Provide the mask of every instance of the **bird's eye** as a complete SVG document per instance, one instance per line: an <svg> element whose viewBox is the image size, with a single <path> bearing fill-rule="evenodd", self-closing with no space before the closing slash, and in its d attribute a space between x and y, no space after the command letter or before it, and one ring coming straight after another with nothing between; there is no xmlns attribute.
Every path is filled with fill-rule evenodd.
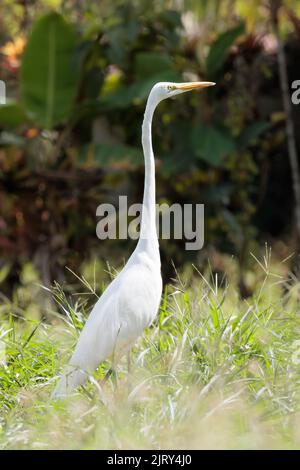
<svg viewBox="0 0 300 470"><path fill-rule="evenodd" d="M169 92L173 90L174 90L174 86L170 85L169 86L168 84L167 89Z"/></svg>

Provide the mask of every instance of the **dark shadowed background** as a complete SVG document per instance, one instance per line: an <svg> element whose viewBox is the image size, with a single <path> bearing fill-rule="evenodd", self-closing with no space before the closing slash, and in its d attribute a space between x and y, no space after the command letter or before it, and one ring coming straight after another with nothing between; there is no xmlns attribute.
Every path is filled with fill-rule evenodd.
<svg viewBox="0 0 300 470"><path fill-rule="evenodd" d="M244 297L250 288L243 274L252 259L249 255L268 242L282 259L295 251L291 263L297 259L299 231L295 214L300 202L298 161L294 149L299 150L300 107L291 104L292 82L300 78L300 4L296 1L249 2L245 0L175 1L29 1L2 0L0 9L0 77L7 85L7 105L0 105L0 292L10 296L15 287L37 280L46 285L67 280L70 275L65 266L81 273L83 263L96 258L117 267L121 266L135 245L134 241L99 241L96 236L96 207L103 202L117 203L119 194L128 195L130 202L141 202L144 172L140 138L145 101L152 85L158 81L214 80L217 86L202 93L192 93L161 103L155 115L153 137L157 168L157 202L205 203L205 245L201 251L184 251L184 241L161 241L164 280L168 281L173 274L172 260L176 267L184 269L191 261L200 264L210 256L213 270L223 273L223 254L235 255L240 267L240 291ZM295 130L287 139L286 124ZM285 64L288 76L284 75Z"/></svg>

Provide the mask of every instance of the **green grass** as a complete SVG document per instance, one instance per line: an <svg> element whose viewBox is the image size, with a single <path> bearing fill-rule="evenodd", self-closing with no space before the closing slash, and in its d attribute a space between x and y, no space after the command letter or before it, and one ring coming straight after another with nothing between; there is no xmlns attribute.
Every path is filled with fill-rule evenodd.
<svg viewBox="0 0 300 470"><path fill-rule="evenodd" d="M70 290L56 285L52 294L57 306L48 308L47 320L35 321L30 314L33 305L19 307L16 302L3 299L0 314L0 447L6 449L82 449L189 448L204 449L300 448L300 314L299 310L300 282L292 277L287 282L287 270L285 263L271 262L267 251L265 257L257 262L247 279L254 289L252 297L245 300L240 300L236 286L236 266L232 260L226 259L227 278L220 281L207 272L203 276L195 270L186 285L179 277L165 290L157 320L133 348L132 369L128 374L126 358L118 365L117 384L111 378L102 389L98 383L109 367L109 361L101 366L88 385L64 401L51 402L50 395L58 376L68 359L91 304L95 301L95 290L88 281L83 280L83 293L70 295ZM58 315L57 311L63 311L65 316Z"/></svg>

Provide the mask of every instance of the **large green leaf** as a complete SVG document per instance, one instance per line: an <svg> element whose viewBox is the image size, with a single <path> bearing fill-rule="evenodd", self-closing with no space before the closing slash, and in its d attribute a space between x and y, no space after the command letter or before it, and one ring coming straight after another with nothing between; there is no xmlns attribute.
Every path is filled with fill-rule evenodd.
<svg viewBox="0 0 300 470"><path fill-rule="evenodd" d="M174 121L170 126L170 136L171 148L165 154L164 150L159 156L161 157L161 163L160 172L167 176L179 174L190 170L194 166L197 159L195 154L191 123L187 120Z"/></svg>
<svg viewBox="0 0 300 470"><path fill-rule="evenodd" d="M159 17L161 21L165 24L169 26L174 29L182 26L181 14L179 11L175 10L165 10L160 13ZM167 30L166 33L168 32Z"/></svg>
<svg viewBox="0 0 300 470"><path fill-rule="evenodd" d="M18 103L12 102L5 105L1 105L0 108L0 126L5 127L9 127L13 128L18 126L26 122L27 121L27 117L22 107Z"/></svg>
<svg viewBox="0 0 300 470"><path fill-rule="evenodd" d="M133 43L137 40L140 28L140 24L137 20L132 18L131 20L123 22L125 24L116 25L108 28L105 34L109 46L108 49L108 58L110 62L118 65L124 67L128 66L128 56L133 47Z"/></svg>
<svg viewBox="0 0 300 470"><path fill-rule="evenodd" d="M210 48L206 61L206 66L208 78L214 78L215 74L222 66L226 58L226 55L230 47L240 35L244 33L245 27L243 23L238 26L223 33L213 42Z"/></svg>
<svg viewBox="0 0 300 470"><path fill-rule="evenodd" d="M158 75L160 73L169 72L173 72L174 69L173 64L171 59L168 55L155 53L156 52L142 52L135 55L135 72L138 78L143 79Z"/></svg>
<svg viewBox="0 0 300 470"><path fill-rule="evenodd" d="M235 141L226 129L220 129L216 127L202 125L198 128L193 129L192 138L195 151L198 158L214 166L219 166L225 156L232 152L236 149Z"/></svg>
<svg viewBox="0 0 300 470"><path fill-rule="evenodd" d="M265 132L270 129L271 125L270 123L263 121L258 121L254 123L245 128L238 137L237 141L238 145L242 148L246 147L254 142L259 136Z"/></svg>
<svg viewBox="0 0 300 470"><path fill-rule="evenodd" d="M23 57L21 71L21 96L27 112L38 125L47 128L52 128L68 119L71 114L78 81L78 65L75 66L76 37L75 30L58 14L53 12L44 16L35 23Z"/></svg>

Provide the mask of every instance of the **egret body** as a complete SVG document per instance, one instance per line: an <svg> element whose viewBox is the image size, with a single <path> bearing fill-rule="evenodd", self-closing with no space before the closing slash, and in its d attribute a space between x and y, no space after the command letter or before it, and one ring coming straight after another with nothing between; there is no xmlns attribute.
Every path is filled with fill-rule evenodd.
<svg viewBox="0 0 300 470"><path fill-rule="evenodd" d="M59 381L53 393L52 398L62 397L73 391L76 387L84 383L90 374L108 357L113 356L115 360L127 351L143 332L145 328L151 324L157 313L160 302L162 290L162 284L159 246L156 228L155 173L155 162L152 146L151 127L154 111L159 102L167 98L190 90L204 88L215 84L211 82L201 82L179 83L159 82L152 88L147 101L142 128L142 142L145 164L145 173L143 203L140 237L136 247L123 269L106 289L93 308L85 325L80 335L74 352L65 371Z"/></svg>

